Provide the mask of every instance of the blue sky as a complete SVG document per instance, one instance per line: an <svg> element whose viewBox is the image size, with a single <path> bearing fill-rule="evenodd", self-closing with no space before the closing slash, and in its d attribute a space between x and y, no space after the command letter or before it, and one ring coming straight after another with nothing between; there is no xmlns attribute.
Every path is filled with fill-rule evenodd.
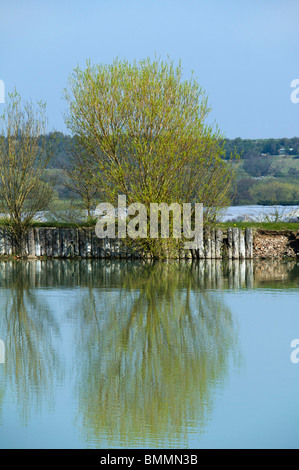
<svg viewBox="0 0 299 470"><path fill-rule="evenodd" d="M65 131L63 112L66 106L62 98L63 91L73 67L78 64L83 66L89 57L93 62L110 63L116 56L130 60L159 55L164 58L168 55L176 62L181 59L186 79L193 69L198 81L207 92L212 110L210 117L228 138L264 138L293 137L299 135L299 105L291 102L291 81L299 77L299 30L298 26L299 0L84 0L9 0L0 0L0 78L5 82L6 92L15 88L26 98L41 99L47 102L50 129ZM5 105L0 104L0 113Z"/></svg>

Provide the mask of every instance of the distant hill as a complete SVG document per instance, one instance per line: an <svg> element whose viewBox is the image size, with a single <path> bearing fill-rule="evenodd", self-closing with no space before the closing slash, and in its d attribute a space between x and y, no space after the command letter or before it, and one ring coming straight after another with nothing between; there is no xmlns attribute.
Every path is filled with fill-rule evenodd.
<svg viewBox="0 0 299 470"><path fill-rule="evenodd" d="M238 177L236 187L232 193L232 203L239 205L246 204L271 203L294 204L298 204L299 193L299 136L294 138L268 139L227 139L223 141L225 153L223 157L229 159L231 154L237 153L241 157L237 165ZM65 169L69 164L70 149L73 138L60 132L56 132L46 135L50 146L54 148L54 156L47 173L47 181L54 185L59 197L64 200L75 196L68 187Z"/></svg>

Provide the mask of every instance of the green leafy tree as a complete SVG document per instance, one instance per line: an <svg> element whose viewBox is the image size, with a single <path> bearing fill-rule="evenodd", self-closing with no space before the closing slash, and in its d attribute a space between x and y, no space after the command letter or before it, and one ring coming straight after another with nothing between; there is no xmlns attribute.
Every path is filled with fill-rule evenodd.
<svg viewBox="0 0 299 470"><path fill-rule="evenodd" d="M225 155L223 139L219 131L205 122L210 111L205 93L193 77L189 80L184 80L181 64L174 66L173 62L147 59L132 63L116 59L111 65L92 65L88 61L85 69L75 68L69 80L68 87L65 91L65 97L69 106L66 123L71 132L78 137L92 156L97 165L97 176L107 202L116 204L119 193L126 195L128 204L139 202L145 204L149 208L150 203L166 203L203 202L205 209L205 221L211 223L216 220L220 211L229 204L230 187L234 174L231 162L224 159Z"/></svg>

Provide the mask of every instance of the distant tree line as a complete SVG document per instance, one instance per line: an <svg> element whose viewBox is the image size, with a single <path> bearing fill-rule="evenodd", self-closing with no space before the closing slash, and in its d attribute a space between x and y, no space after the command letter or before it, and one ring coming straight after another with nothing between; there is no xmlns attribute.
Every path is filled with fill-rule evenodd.
<svg viewBox="0 0 299 470"><path fill-rule="evenodd" d="M281 204L279 205L299 205L299 187L298 182L294 179L287 181L282 181L277 178L272 177L263 179L249 177L239 178L236 184L235 191L232 195L232 201L234 205L250 205L254 204L267 205Z"/></svg>
<svg viewBox="0 0 299 470"><path fill-rule="evenodd" d="M240 167L245 171L245 175L240 174L231 197L234 205L250 204L260 204L269 203L270 200L290 204L298 203L299 199L298 190L298 184L299 170L292 167L286 173L287 181L275 181L275 191L273 190L274 186L267 181L258 181L262 177L281 177L281 168L277 163L273 165L273 155L292 155L294 159L299 158L299 137L294 138L268 139L261 139L257 140L236 138L223 140L224 151L223 158L229 159L233 153L240 155ZM53 185L61 199L82 198L80 183L84 183L81 177L85 159L89 159L87 154L82 158L78 157L78 146L75 138L60 132L55 132L46 135L46 139L53 153L53 157L48 167L49 171L45 180ZM95 198L99 195L92 180L92 174L89 174L89 187ZM73 173L73 178L71 178L74 165L77 169L81 167L79 171ZM90 161L87 168L92 168Z"/></svg>
<svg viewBox="0 0 299 470"><path fill-rule="evenodd" d="M225 158L229 159L232 154L236 153L241 156L241 159L248 160L260 157L272 156L281 154L286 155L299 156L299 137L295 137L293 138L269 139L243 139L239 138L233 139L226 139L223 141L225 154ZM51 162L51 168L57 168L69 163L69 149L75 138L60 132L48 133L46 137L50 145L53 141L56 147L55 154Z"/></svg>
<svg viewBox="0 0 299 470"><path fill-rule="evenodd" d="M299 155L299 137L294 137L292 138L270 139L243 139L239 138L233 139L225 139L224 144L227 158L232 152L236 151L243 159L249 159L253 157L262 156L270 156L282 154L287 155Z"/></svg>
<svg viewBox="0 0 299 470"><path fill-rule="evenodd" d="M229 159L232 153L237 153L244 160L250 160L255 158L278 155L281 154L294 156L299 155L299 137L292 138L270 139L243 139L239 138L233 139L226 139L222 142L224 143L225 158ZM46 138L51 146L52 142L55 146L55 153L50 165L51 168L60 168L69 164L70 162L70 154L69 150L76 138L63 134L61 131L47 134Z"/></svg>
<svg viewBox="0 0 299 470"><path fill-rule="evenodd" d="M285 138L279 139L261 139L257 140L236 138L223 140L223 158L228 160L233 153L240 154L241 162L241 168L245 171L245 175L240 174L231 193L231 200L233 205L256 204L272 204L276 203L289 204L299 204L299 188L298 183L299 171L291 167L287 173L287 181L279 181L279 166L274 167L272 157L279 154L292 155L295 160L299 153L299 137L289 139ZM95 176L96 168L92 168L92 161L83 149L81 154L77 138L60 132L52 132L39 137L39 145L44 149L46 159L49 152L53 155L47 166L47 170L42 179L45 183L49 183L56 193L57 198L64 200L73 199L81 200L85 198L85 204L88 209L95 206L99 199L101 192L97 185ZM89 191L83 190L86 182ZM81 178L85 172L86 179ZM89 164L84 167L85 162ZM266 179L259 179L266 176Z"/></svg>

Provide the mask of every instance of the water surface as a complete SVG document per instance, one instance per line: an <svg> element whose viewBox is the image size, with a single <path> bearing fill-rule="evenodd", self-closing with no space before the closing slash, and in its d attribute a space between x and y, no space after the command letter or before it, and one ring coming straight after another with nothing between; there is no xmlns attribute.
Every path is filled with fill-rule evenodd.
<svg viewBox="0 0 299 470"><path fill-rule="evenodd" d="M239 448L299 448L299 365L291 362L291 341L299 336L299 262L237 262L224 263L220 261L149 263L94 261L21 261L0 263L0 337L5 345L5 363L0 365L0 448Z"/></svg>

